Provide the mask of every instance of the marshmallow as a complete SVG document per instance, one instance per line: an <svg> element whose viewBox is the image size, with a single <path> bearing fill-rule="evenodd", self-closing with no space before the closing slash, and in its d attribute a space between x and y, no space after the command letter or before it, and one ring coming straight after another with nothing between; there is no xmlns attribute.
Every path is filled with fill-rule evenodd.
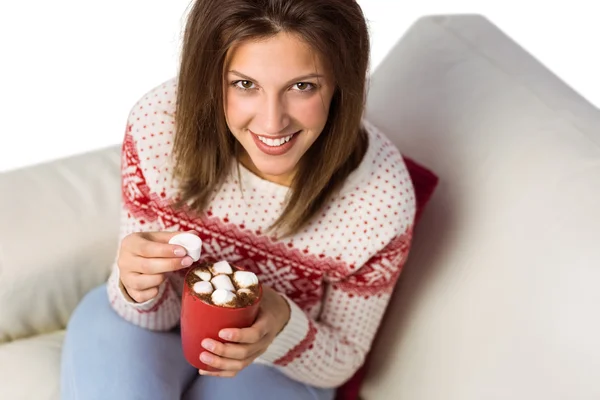
<svg viewBox="0 0 600 400"><path fill-rule="evenodd" d="M215 305L224 306L234 306L234 302L236 298L235 294L227 290L223 289L216 289L212 294L211 299Z"/></svg>
<svg viewBox="0 0 600 400"><path fill-rule="evenodd" d="M258 279L256 275L252 272L246 271L236 271L233 276L233 278L237 285L241 288L247 288L254 285L258 285Z"/></svg>
<svg viewBox="0 0 600 400"><path fill-rule="evenodd" d="M231 280L228 275L216 275L211 281L211 282L217 290L218 289L222 289L233 292L235 291L235 288Z"/></svg>
<svg viewBox="0 0 600 400"><path fill-rule="evenodd" d="M198 281L200 282L196 282L193 286L193 290L198 294L209 294L213 293L213 287L211 283L210 282L202 281Z"/></svg>
<svg viewBox="0 0 600 400"><path fill-rule="evenodd" d="M223 274L230 274L234 273L230 265L227 261L220 261L216 263L211 267L212 272L214 275Z"/></svg>
<svg viewBox="0 0 600 400"><path fill-rule="evenodd" d="M199 269L196 269L193 273L203 281L209 281L212 279L212 275L211 274L207 269L203 268Z"/></svg>
<svg viewBox="0 0 600 400"><path fill-rule="evenodd" d="M242 288L238 290L237 293L239 295L245 294L246 295L251 296L253 295L253 291L250 289L246 288Z"/></svg>
<svg viewBox="0 0 600 400"><path fill-rule="evenodd" d="M202 242L200 238L196 235L189 233L182 233L172 237L169 241L169 244L173 244L183 246L186 250L188 255L192 258L194 262L198 261L200 258Z"/></svg>

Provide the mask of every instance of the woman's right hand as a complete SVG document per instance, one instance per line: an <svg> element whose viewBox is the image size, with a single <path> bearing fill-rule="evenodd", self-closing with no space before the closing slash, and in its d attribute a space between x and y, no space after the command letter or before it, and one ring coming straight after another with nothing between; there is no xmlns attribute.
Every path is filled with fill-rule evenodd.
<svg viewBox="0 0 600 400"><path fill-rule="evenodd" d="M159 291L159 286L166 278L166 273L189 267L193 262L192 258L188 256L184 247L168 243L172 237L183 232L138 232L127 235L122 241L117 262L120 273L120 280L128 294L134 301L141 303L156 297ZM187 233L198 234L192 230Z"/></svg>

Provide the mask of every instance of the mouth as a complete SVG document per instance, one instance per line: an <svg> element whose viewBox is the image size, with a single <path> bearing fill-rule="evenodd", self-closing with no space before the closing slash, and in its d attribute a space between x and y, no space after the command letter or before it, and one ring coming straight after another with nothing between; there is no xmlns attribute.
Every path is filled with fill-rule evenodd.
<svg viewBox="0 0 600 400"><path fill-rule="evenodd" d="M248 131L250 132L255 144L259 150L268 155L273 156L281 156L287 153L294 145L297 140L298 134L302 132L301 130L298 131L289 135L276 137L259 135L249 130Z"/></svg>
<svg viewBox="0 0 600 400"><path fill-rule="evenodd" d="M270 147L279 147L289 142L298 132L296 132L290 135L286 136L278 137L274 137L262 136L250 131L256 138L266 145Z"/></svg>

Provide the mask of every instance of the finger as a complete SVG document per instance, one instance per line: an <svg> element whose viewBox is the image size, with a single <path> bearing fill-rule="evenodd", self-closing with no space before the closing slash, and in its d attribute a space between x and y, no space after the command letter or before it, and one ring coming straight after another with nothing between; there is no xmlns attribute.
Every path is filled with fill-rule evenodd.
<svg viewBox="0 0 600 400"><path fill-rule="evenodd" d="M132 299L137 302L140 303L150 300L154 298L158 295L159 290L158 287L154 287L156 288L152 288L145 290L141 291L133 289L130 289L132 290L126 288L127 292Z"/></svg>
<svg viewBox="0 0 600 400"><path fill-rule="evenodd" d="M199 374L204 376L225 377L232 377L236 376L238 371L217 371L213 372L211 371L199 370Z"/></svg>
<svg viewBox="0 0 600 400"><path fill-rule="evenodd" d="M159 286L166 278L164 274L143 274L132 272L122 275L121 280L126 287L133 290L142 291L155 287Z"/></svg>
<svg viewBox="0 0 600 400"><path fill-rule="evenodd" d="M200 361L210 366L218 369L222 371L239 371L243 369L249 365L249 362L238 360L230 359L218 356L205 351L200 354Z"/></svg>
<svg viewBox="0 0 600 400"><path fill-rule="evenodd" d="M181 258L156 258L136 257L135 262L137 266L133 271L144 274L150 274L150 275L176 271L188 267L193 264L193 259L188 256Z"/></svg>
<svg viewBox="0 0 600 400"><path fill-rule="evenodd" d="M135 255L150 258L159 258L182 257L187 254L186 250L183 246L168 243L168 240L180 232L144 232L137 234L132 234L126 237L125 248Z"/></svg>
<svg viewBox="0 0 600 400"><path fill-rule="evenodd" d="M251 327L239 329L235 328L230 328L224 329L219 332L219 337L230 342L251 344L259 342L262 338L266 336L269 331L269 318L263 313L259 313L257 319Z"/></svg>
<svg viewBox="0 0 600 400"><path fill-rule="evenodd" d="M241 360L252 359L259 355L268 345L266 338L266 336L258 342L254 344L221 343L211 339L205 339L202 341L202 345L205 349L218 356L231 359Z"/></svg>

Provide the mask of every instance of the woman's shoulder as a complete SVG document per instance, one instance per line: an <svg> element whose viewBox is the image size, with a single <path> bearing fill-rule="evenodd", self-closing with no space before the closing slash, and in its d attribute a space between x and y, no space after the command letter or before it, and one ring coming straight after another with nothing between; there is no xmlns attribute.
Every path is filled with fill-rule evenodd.
<svg viewBox="0 0 600 400"><path fill-rule="evenodd" d="M169 128L170 132L174 122L175 108L177 92L177 80L173 78L151 88L141 95L129 110L128 125L136 129L133 133L136 138L150 131L159 131Z"/></svg>
<svg viewBox="0 0 600 400"><path fill-rule="evenodd" d="M363 159L355 171L348 177L341 190L344 195L357 195L361 193L380 198L396 199L401 198L406 200L414 195L414 188L402 153L389 137L372 123L365 119L362 123L368 138L368 146Z"/></svg>
<svg viewBox="0 0 600 400"><path fill-rule="evenodd" d="M364 120L363 124L368 136L368 148L360 165L348 178L338 195L334 197L328 207L330 211L337 209L344 209L349 213L343 217L348 218L347 225L356 233L366 237L362 238L370 245L364 249L368 255L380 250L388 244L393 238L406 232L413 224L416 211L416 202L414 188L408 170L401 153L387 135L368 121Z"/></svg>
<svg viewBox="0 0 600 400"><path fill-rule="evenodd" d="M333 195L309 224L291 239L294 245L300 244L306 248L302 250L316 256L318 260L325 260L320 268L324 268L332 280L341 279L354 273L376 255L393 247L410 232L413 224L416 210L414 189L406 166L399 150L385 134L365 120L364 127L368 135L368 148L360 164L348 177L339 191Z"/></svg>
<svg viewBox="0 0 600 400"><path fill-rule="evenodd" d="M172 161L171 157L175 128L175 108L177 92L177 80L173 78L153 87L138 98L131 108L129 113L123 146L123 156L124 168L136 169L139 175L145 177L146 184L153 192L160 193L164 198L164 194L172 191L172 183L170 174L172 170Z"/></svg>

